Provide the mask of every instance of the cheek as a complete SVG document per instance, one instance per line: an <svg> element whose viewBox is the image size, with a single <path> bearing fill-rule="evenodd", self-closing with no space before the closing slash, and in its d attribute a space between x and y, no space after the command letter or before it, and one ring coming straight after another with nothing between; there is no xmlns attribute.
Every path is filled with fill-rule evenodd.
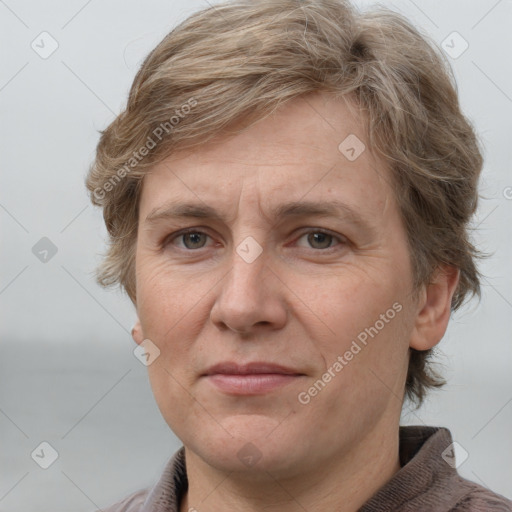
<svg viewBox="0 0 512 512"><path fill-rule="evenodd" d="M394 410L401 406L399 398L402 394L407 368L407 346L404 342L404 318L399 317L403 310L380 329L374 318L361 329L357 327L352 329L353 335L346 331L341 316L338 320L340 336L318 348L322 354L325 366L323 371L310 380L307 386L302 389L301 402L302 411L306 418L310 418L316 431L329 432L330 436L342 438L349 425L352 432L362 432L380 417L390 404ZM361 326L366 322L360 312L357 316ZM347 322L352 321L347 314ZM359 339L365 339L364 344Z"/></svg>
<svg viewBox="0 0 512 512"><path fill-rule="evenodd" d="M199 420L204 421L204 418L197 418L198 414L200 415L201 409L189 390L191 389L191 384L187 379L185 370L186 366L185 361L177 360L171 365L169 360L162 361L163 357L161 357L148 367L148 375L151 388L157 405L163 417L171 429L181 437L187 431L183 429L183 425L192 424Z"/></svg>
<svg viewBox="0 0 512 512"><path fill-rule="evenodd" d="M184 279L178 271L171 272L163 263L142 257L137 263L137 310L145 336L149 337L154 336L158 338L166 337L172 334L172 329L179 329L182 322L198 300L200 293L198 283L192 279Z"/></svg>
<svg viewBox="0 0 512 512"><path fill-rule="evenodd" d="M376 408L391 396L391 391L399 394L407 367L408 347L408 333L410 329L410 321L406 308L407 290L402 289L399 282L389 279L384 282L361 277L353 274L351 279L339 279L335 282L331 281L321 293L310 296L312 310L321 311L323 323L329 327L329 335L325 337L316 336L316 350L322 360L323 372L315 377L321 380L311 392L322 395L321 399L312 398L334 414L340 408L353 411L371 404Z"/></svg>
<svg viewBox="0 0 512 512"><path fill-rule="evenodd" d="M314 288L311 287L310 278L306 278L295 287L302 290L312 290L301 294L301 298L308 308L320 318L330 334L330 338L345 341L349 338L356 338L359 333L363 332L378 322L378 329L382 331L382 321L379 316L385 314L384 321L389 320L385 324L386 328L392 321L397 313L392 304L397 302L401 304L401 298L404 294L399 285L390 279L383 282L382 278L373 280L368 273L352 269L349 271L345 270L329 277L323 278L320 284L317 279ZM382 275L387 273L381 269Z"/></svg>

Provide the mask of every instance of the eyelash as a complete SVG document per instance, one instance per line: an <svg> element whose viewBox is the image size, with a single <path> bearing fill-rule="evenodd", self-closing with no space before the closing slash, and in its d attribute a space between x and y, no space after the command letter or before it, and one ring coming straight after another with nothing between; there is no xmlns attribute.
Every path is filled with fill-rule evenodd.
<svg viewBox="0 0 512 512"><path fill-rule="evenodd" d="M164 248L171 244L175 240L189 233L202 234L212 238L209 234L203 231L199 228L187 228L182 230L172 233L164 238L160 244L162 248ZM327 230L319 228L311 228L307 231L305 231L296 239L299 240L304 236L313 233L319 233L327 235L338 241L338 245L344 246L348 244L348 240L344 237L340 235L337 235ZM309 248L313 251L320 252L329 253L336 249L337 245L322 249ZM186 252L197 252L207 247L201 247L197 249L178 248L178 250Z"/></svg>

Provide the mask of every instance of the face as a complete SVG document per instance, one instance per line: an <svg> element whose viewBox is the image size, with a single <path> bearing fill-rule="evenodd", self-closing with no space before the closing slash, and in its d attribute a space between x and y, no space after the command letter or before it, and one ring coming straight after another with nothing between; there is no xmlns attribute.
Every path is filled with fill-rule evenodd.
<svg viewBox="0 0 512 512"><path fill-rule="evenodd" d="M364 127L354 105L322 92L291 101L274 114L228 139L219 139L191 153L177 153L159 164L145 177L140 202L136 262L136 302L143 338L149 340L161 353L148 368L152 389L162 415L186 448L210 465L230 471L272 470L274 474L292 474L306 458L309 464L325 464L348 453L372 432L397 427L407 369L409 340L414 321L411 268L404 226L390 185L391 173L364 146Z"/></svg>

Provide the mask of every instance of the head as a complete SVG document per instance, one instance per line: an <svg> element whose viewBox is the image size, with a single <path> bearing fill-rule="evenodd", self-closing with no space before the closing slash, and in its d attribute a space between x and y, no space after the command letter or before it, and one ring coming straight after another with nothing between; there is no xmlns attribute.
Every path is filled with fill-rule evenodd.
<svg viewBox="0 0 512 512"><path fill-rule="evenodd" d="M429 356L444 334L450 315L469 296L480 292L475 260L478 254L468 238L468 223L477 206L477 182L483 162L472 126L461 112L450 68L430 42L399 15L383 10L360 13L343 0L234 1L198 12L173 30L146 58L132 84L126 109L103 132L86 182L93 202L102 207L111 242L97 279L103 286L121 284L138 310L135 340L150 339L161 355L148 369L156 400L166 420L183 442L209 460L254 441L265 439L266 461L284 469L281 455L287 452L290 468L304 455L328 453L335 439L341 451L375 426L399 416L404 396L421 403L427 389L443 382L429 367ZM220 391L203 375L214 364L226 360L275 362L301 374L286 385L265 395L240 398ZM333 211L319 214L291 202L325 207L333 202ZM179 216L168 214L184 203L195 205L194 217L182 206ZM298 438L311 441L296 448Z"/></svg>

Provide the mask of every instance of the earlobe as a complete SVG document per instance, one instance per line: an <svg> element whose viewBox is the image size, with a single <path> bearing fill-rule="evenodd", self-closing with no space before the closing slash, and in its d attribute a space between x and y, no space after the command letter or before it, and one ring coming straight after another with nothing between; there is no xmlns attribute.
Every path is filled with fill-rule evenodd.
<svg viewBox="0 0 512 512"><path fill-rule="evenodd" d="M131 331L131 333L132 337L135 342L136 343L140 345L144 339L140 322L140 321L137 317L137 320L134 326Z"/></svg>
<svg viewBox="0 0 512 512"><path fill-rule="evenodd" d="M420 351L428 350L435 346L442 338L446 331L451 312L451 302L459 281L460 273L459 269L451 266L443 266L438 268L431 282L423 289L418 302L418 310L410 343L410 347Z"/></svg>

